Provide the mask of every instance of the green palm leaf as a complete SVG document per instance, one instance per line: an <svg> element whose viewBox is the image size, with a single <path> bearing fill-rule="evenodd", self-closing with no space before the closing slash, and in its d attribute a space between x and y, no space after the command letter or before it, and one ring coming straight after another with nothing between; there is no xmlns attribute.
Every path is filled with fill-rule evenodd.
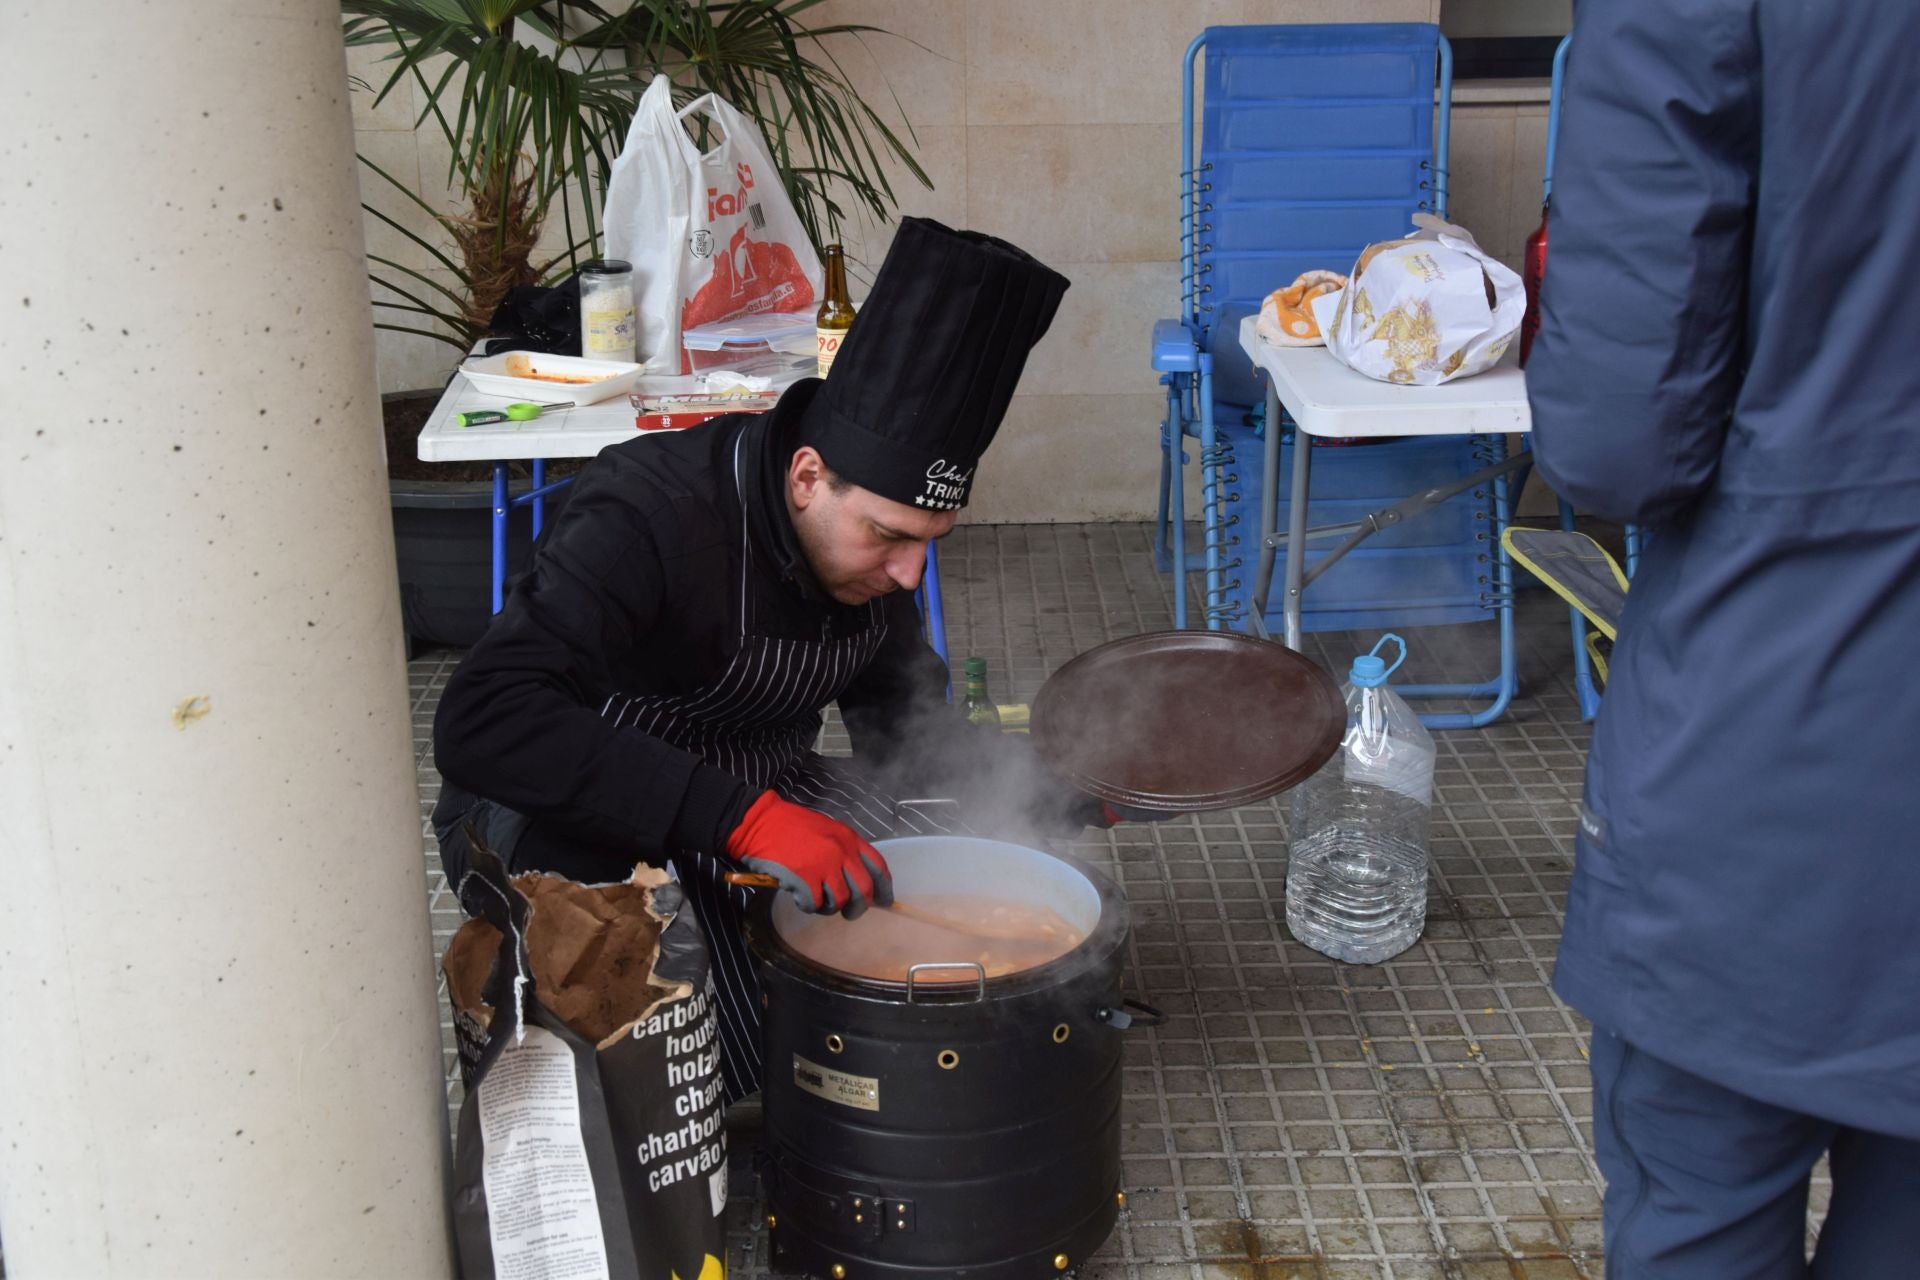
<svg viewBox="0 0 1920 1280"><path fill-rule="evenodd" d="M628 0L612 6L588 0L342 0L343 30L348 45L385 49L375 103L411 84L420 109L415 128L435 127L448 144L447 184L463 194L470 209L459 217L440 212L369 161L367 166L426 210L461 253L458 261L383 212L367 210L421 246L461 283L456 292L398 263L383 263L459 303L451 312L394 288L391 276L377 280L413 305L381 305L432 314L468 340L507 286L546 280L595 252L606 179L631 123L639 95L658 73L672 77L677 107L711 91L741 110L760 130L800 219L817 246L836 238L853 208L882 220L899 202L887 172L900 168L928 189L933 183L913 155L911 125L904 139L859 95L823 40L886 33L855 23L806 28L797 19L820 0ZM536 267L529 251L558 200L567 249Z"/></svg>

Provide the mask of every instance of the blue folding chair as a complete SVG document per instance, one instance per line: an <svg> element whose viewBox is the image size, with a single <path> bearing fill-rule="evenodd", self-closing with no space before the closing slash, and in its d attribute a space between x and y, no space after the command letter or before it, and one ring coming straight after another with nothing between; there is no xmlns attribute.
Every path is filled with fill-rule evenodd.
<svg viewBox="0 0 1920 1280"><path fill-rule="evenodd" d="M937 543L929 539L926 545L925 565L920 585L916 590L916 600L930 645L943 662L948 661L948 655L943 596L940 577Z"/></svg>
<svg viewBox="0 0 1920 1280"><path fill-rule="evenodd" d="M1155 324L1151 355L1167 394L1155 552L1158 563L1174 572L1176 627L1188 625L1183 479L1186 437L1196 436L1201 470L1202 611L1207 628L1248 626L1255 592L1238 529L1258 527L1262 450L1308 447L1286 422L1262 422L1265 395L1237 339L1241 318L1257 311L1266 294L1313 268L1348 270L1366 244L1405 236L1417 211L1445 214L1451 49L1434 24L1301 24L1208 28L1188 46L1183 71L1182 315ZM1494 512L1484 486L1347 556L1318 581L1305 620L1311 630L1461 622L1489 617L1501 588L1490 575ZM1429 437L1315 452L1314 472L1323 484L1313 503L1316 524L1354 518L1418 489L1474 474L1505 449L1502 438ZM1204 90L1195 127L1197 65L1204 53ZM1235 466L1250 462L1244 486Z"/></svg>

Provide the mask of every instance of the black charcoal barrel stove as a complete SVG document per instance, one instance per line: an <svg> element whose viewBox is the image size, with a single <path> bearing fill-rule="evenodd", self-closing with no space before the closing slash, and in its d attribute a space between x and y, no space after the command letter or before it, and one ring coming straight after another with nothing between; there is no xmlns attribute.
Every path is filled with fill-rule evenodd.
<svg viewBox="0 0 1920 1280"><path fill-rule="evenodd" d="M1135 1019L1121 993L1120 976L1129 929L1125 901L1105 875L1076 861L1000 842L943 835L883 842L900 895L1018 885L1024 900L1052 909L1086 937L1065 956L1032 968L989 978L979 965L920 964L901 982L858 977L820 966L788 945L782 933L801 918L785 895L763 894L751 915L750 936L764 991L764 1179L775 1270L842 1280L962 1278L969 1280L1036 1280L1078 1267L1107 1239L1125 1197L1119 1184L1122 1032Z"/></svg>
<svg viewBox="0 0 1920 1280"><path fill-rule="evenodd" d="M1129 928L1126 904L1111 881L1082 863L1014 845L961 837L917 837L882 843L901 903L916 893L981 894L1016 887L1029 904L1050 908L1085 938L1057 960L995 977L964 965L922 966L901 982L855 977L810 961L783 938L802 918L784 895L763 894L751 913L749 932L766 998L764 1037L765 1178L775 1269L845 1280L1034 1280L1078 1268L1108 1237L1123 1201L1119 1180L1122 1033L1133 1019L1119 980ZM1032 742L1051 769L1081 790L1139 815L1201 812L1257 803L1305 780L1334 755L1346 729L1346 707L1338 684L1312 660L1283 646L1228 632L1180 631L1124 637L1077 656L1048 679L1032 703Z"/></svg>

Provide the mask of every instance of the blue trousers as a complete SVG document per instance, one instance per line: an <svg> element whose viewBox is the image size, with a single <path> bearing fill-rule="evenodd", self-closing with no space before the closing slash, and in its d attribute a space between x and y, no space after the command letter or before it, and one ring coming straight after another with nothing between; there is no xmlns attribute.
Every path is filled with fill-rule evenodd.
<svg viewBox="0 0 1920 1280"><path fill-rule="evenodd" d="M1616 1035L1596 1027L1591 1049L1596 1157L1605 1179L1604 1230L1608 1280L1860 1280L1920 1275L1920 1142L1853 1129L1752 1099L1651 1057ZM1822 1154L1829 1155L1833 1194L1811 1263L1806 1259L1805 1238L1810 1172Z"/></svg>

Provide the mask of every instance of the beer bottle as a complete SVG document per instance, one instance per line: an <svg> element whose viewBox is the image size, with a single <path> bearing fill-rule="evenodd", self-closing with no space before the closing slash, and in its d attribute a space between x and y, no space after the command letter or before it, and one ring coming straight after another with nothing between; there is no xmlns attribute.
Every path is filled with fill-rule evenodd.
<svg viewBox="0 0 1920 1280"><path fill-rule="evenodd" d="M853 323L855 312L847 289L843 248L836 243L825 247L826 285L825 296L816 314L816 328L818 376L826 378L847 331Z"/></svg>
<svg viewBox="0 0 1920 1280"><path fill-rule="evenodd" d="M972 723L999 729L1002 725L999 710L988 694L986 682L986 662L984 658L970 657L964 660L964 689L963 708L968 720Z"/></svg>

